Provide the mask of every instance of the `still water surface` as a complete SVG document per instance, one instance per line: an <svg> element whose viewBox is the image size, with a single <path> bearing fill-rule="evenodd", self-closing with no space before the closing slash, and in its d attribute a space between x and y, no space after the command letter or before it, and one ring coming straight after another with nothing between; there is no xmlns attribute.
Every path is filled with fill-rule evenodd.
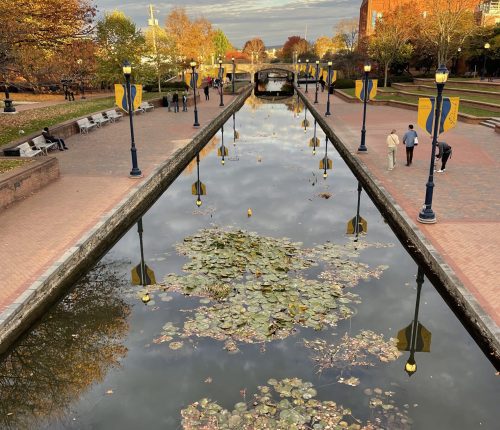
<svg viewBox="0 0 500 430"><path fill-rule="evenodd" d="M153 291L148 305L141 303L140 287L130 285L130 270L141 261L137 227L130 230L29 335L25 336L0 365L0 426L7 428L182 429L181 410L205 397L232 411L237 402L247 401L250 409L254 392L270 379L298 378L313 383L319 401L332 400L350 409L360 423L380 421L381 428L444 429L497 429L500 421L498 378L494 369L426 278L422 287L418 319L432 334L430 352L416 352L417 370L410 378L404 369L409 353L405 351L395 361L373 361L374 366L347 366L320 370L302 340L323 339L333 344L346 334L353 337L363 330L371 330L388 340L412 322L415 310L417 265L403 248L364 192L361 196L360 214L368 223L368 234L360 236L360 243L377 244L348 259L365 264L371 269L382 268L378 278L373 276L355 283L348 291L358 295L360 303L347 303L353 314L333 327L326 325L319 332L299 324L284 338L261 343L236 342L240 352L229 354L221 340L193 336L173 339L184 343L180 349L172 350L167 343L154 343L162 334L162 328L168 321L181 328L190 314L184 311L200 307L200 297ZM224 139L228 152L223 166L216 152L222 141L219 132L200 154L200 178L207 190L198 209L190 189L197 178L196 162L192 163L143 217L144 259L160 282L170 273L183 274L182 267L190 259L179 254L174 246L201 229L215 226L256 232L260 236L301 242L304 250L329 242L340 245L352 243L352 237L346 235L346 222L356 214L357 182L330 143L327 152L334 165L325 180L319 166L325 150L325 134L317 128L320 145L314 156L308 144L314 133L313 120L293 99L277 102L250 97L235 119L240 138L233 143L232 119L224 126ZM369 406L374 389L391 392L391 403L409 419L395 421L390 409L382 416ZM307 268L303 277L316 279L323 266ZM359 378L357 387L339 383L339 378ZM305 118L311 126L303 128Z"/></svg>

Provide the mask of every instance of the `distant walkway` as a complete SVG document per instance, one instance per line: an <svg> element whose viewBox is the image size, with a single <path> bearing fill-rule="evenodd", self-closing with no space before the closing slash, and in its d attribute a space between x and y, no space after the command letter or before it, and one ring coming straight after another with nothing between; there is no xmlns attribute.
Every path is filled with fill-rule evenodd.
<svg viewBox="0 0 500 430"><path fill-rule="evenodd" d="M18 112L46 107L68 103L73 103L69 101L64 99L64 95L60 95L59 99L38 101L32 100L34 101L29 100L25 101L20 100L16 100L15 98L21 98L22 95L14 95L14 105ZM86 94L84 100L91 100L103 98L110 97L114 96L114 93L108 92L110 93L94 93ZM82 101L81 96L75 96L75 101Z"/></svg>
<svg viewBox="0 0 500 430"><path fill-rule="evenodd" d="M0 212L0 271L2 275L0 291L0 313L4 310L51 266L107 213L116 205L141 181L128 178L131 167L129 121L125 116L122 121L104 126L86 135L77 135L67 139L68 151L49 153L58 158L61 175L59 179L28 198ZM216 91L212 91L211 100L199 102L199 112L200 130L193 127L193 107L186 113L168 112L166 108L157 108L153 111L133 117L139 166L146 178L157 166L165 161L179 148L185 145L207 124L221 112ZM233 97L224 95L226 107Z"/></svg>
<svg viewBox="0 0 500 430"><path fill-rule="evenodd" d="M366 141L368 152L359 156L374 177L382 184L454 271L466 288L472 293L483 308L500 328L500 189L498 184L500 167L500 135L489 129L459 122L456 128L442 135L442 139L453 147L452 157L448 162L445 173L435 173L435 181L433 206L438 222L433 225L420 224L415 220L424 202L431 153L430 136L416 125L417 112L386 106L368 106L367 108ZM331 115L327 121L330 126L355 155L359 146L362 117L362 105L346 103L337 97L331 97ZM398 147L397 166L391 173L387 169L386 137L394 127L401 139L409 124L414 124L419 136L420 143L415 149L413 164L409 167L405 167L406 159L404 145ZM327 92L320 94L317 110L324 116ZM310 86L308 97L310 101L314 101L314 86Z"/></svg>

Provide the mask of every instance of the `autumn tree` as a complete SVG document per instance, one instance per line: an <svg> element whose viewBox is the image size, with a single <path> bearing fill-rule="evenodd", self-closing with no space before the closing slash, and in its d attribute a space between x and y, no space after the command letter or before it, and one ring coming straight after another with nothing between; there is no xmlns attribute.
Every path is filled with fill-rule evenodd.
<svg viewBox="0 0 500 430"><path fill-rule="evenodd" d="M292 61L294 53L297 53L297 57L298 57L310 51L310 46L308 42L303 38L299 36L290 36L284 44L282 50L281 56L284 61Z"/></svg>
<svg viewBox="0 0 500 430"><path fill-rule="evenodd" d="M315 42L313 48L316 55L321 59L324 57L327 52L335 52L336 48L336 45L332 39L332 38L324 36L320 36Z"/></svg>
<svg viewBox="0 0 500 430"><path fill-rule="evenodd" d="M350 52L354 52L357 48L358 40L359 22L355 19L347 19L339 21L335 28L334 41L336 43L340 46L342 50L346 50Z"/></svg>
<svg viewBox="0 0 500 430"><path fill-rule="evenodd" d="M213 38L213 46L214 50L215 58L225 58L227 52L231 50L232 46L229 40L226 35L221 29L217 29L214 33Z"/></svg>
<svg viewBox="0 0 500 430"><path fill-rule="evenodd" d="M141 63L141 57L144 52L145 39L141 32L136 26L134 22L122 12L118 11L114 11L105 15L97 24L97 29L96 38L98 45L98 55L97 74L102 81L108 82L123 81L122 65L126 59L133 65L133 73L138 74Z"/></svg>
<svg viewBox="0 0 500 430"><path fill-rule="evenodd" d="M426 42L432 46L436 53L438 65L447 64L457 50L473 33L476 27L473 11L478 2L475 0L424 0L424 13L422 13L420 20L420 35Z"/></svg>
<svg viewBox="0 0 500 430"><path fill-rule="evenodd" d="M264 42L259 38L253 38L245 43L243 48L243 52L247 55L252 58L252 62L261 62L266 59L265 47Z"/></svg>
<svg viewBox="0 0 500 430"><path fill-rule="evenodd" d="M406 61L410 58L413 48L409 41L412 33L411 20L404 8L398 8L391 13L377 20L375 34L369 39L369 55L379 63L384 68L384 87L387 86L388 71L392 63L399 61Z"/></svg>
<svg viewBox="0 0 500 430"><path fill-rule="evenodd" d="M152 80L153 74L156 78L159 92L161 91L161 80L163 76L176 72L176 64L173 62L177 55L174 42L165 29L157 25L155 25L148 28L144 34L146 43L145 48L145 55L143 63L143 75L146 80Z"/></svg>

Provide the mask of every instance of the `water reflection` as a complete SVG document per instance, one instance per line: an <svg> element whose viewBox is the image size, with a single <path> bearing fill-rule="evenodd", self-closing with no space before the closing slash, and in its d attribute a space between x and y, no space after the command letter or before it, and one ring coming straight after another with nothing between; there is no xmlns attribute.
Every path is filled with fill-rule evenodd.
<svg viewBox="0 0 500 430"><path fill-rule="evenodd" d="M304 133L308 132L307 131L307 126L308 128L310 124L308 119L307 118L307 107L305 107L304 112L304 119L301 124L301 125L304 129Z"/></svg>
<svg viewBox="0 0 500 430"><path fill-rule="evenodd" d="M314 133L313 137L309 140L309 146L314 148L312 152L314 156L316 153L316 148L320 146L320 141L318 137L317 139L317 122L315 118L314 121Z"/></svg>
<svg viewBox="0 0 500 430"><path fill-rule="evenodd" d="M225 163L225 157L229 155L228 150L225 146L224 143L224 126L222 126L221 129L221 145L218 149L218 156L221 157L221 164L224 165Z"/></svg>
<svg viewBox="0 0 500 430"><path fill-rule="evenodd" d="M197 195L196 205L199 207L202 205L201 197L202 195L206 195L206 186L200 180L200 172L199 168L200 160L199 151L196 156L197 176L197 180L192 186L192 195Z"/></svg>
<svg viewBox="0 0 500 430"><path fill-rule="evenodd" d="M236 125L235 114L234 112L232 116L233 122L233 145L236 145L236 140L240 138L240 134L239 133L236 129Z"/></svg>
<svg viewBox="0 0 500 430"><path fill-rule="evenodd" d="M360 209L362 186L358 180L357 194L358 192L357 199L357 208L355 217L354 217L348 221L347 226L346 234L350 235L354 234L356 243L358 241L359 233L367 233L367 222L364 218L360 216Z"/></svg>
<svg viewBox="0 0 500 430"><path fill-rule="evenodd" d="M431 332L426 329L418 320L419 309L420 303L421 289L424 282L424 275L422 267L418 266L417 279L416 277L417 287L417 292L414 316L413 321L405 328L398 332L398 344L397 346L400 351L409 351L410 353L409 357L405 365L405 372L411 377L417 370L417 365L415 359L415 352L430 352L431 338Z"/></svg>
<svg viewBox="0 0 500 430"><path fill-rule="evenodd" d="M154 272L145 262L144 256L143 237L143 225L142 218L140 218L137 223L138 232L140 249L141 259L140 263L131 270L132 282L133 285L138 285L145 286L149 285L156 284L156 281Z"/></svg>
<svg viewBox="0 0 500 430"><path fill-rule="evenodd" d="M323 158L319 163L319 169L324 171L323 173L323 177L325 180L328 176L327 170L331 170L333 166L333 162L332 160L328 158L328 136L326 136L325 141L325 153Z"/></svg>
<svg viewBox="0 0 500 430"><path fill-rule="evenodd" d="M80 282L78 286L56 306L30 334L20 340L13 351L8 354L0 364L0 428L33 428L33 421L41 423L49 419L63 419L66 408L94 384L102 382L110 369L120 365L120 360L127 354L127 348L123 345L123 341L129 330L127 319L131 309L120 296L124 280L112 265L100 264Z"/></svg>

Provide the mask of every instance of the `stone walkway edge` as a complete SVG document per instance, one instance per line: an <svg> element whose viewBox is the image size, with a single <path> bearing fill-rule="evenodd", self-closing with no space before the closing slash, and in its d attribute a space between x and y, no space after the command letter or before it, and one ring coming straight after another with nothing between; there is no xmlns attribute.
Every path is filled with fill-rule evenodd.
<svg viewBox="0 0 500 430"><path fill-rule="evenodd" d="M323 115L317 112L313 104L295 87L301 99L335 147L343 159L359 181L382 215L386 219L400 241L417 263L422 265L426 275L463 325L496 368L500 369L500 330L487 312L480 305L475 298L462 283L452 269L425 236L370 171L366 165L353 153L348 148L327 123Z"/></svg>
<svg viewBox="0 0 500 430"><path fill-rule="evenodd" d="M24 332L60 298L71 284L76 282L84 273L104 255L137 220L140 216L146 212L179 175L188 164L231 116L235 112L239 110L254 88L250 84L208 125L200 130L198 134L185 146L177 151L137 185L110 211L102 216L99 221L70 248L36 281L26 290L4 311L0 315L0 354L6 352L19 336Z"/></svg>

